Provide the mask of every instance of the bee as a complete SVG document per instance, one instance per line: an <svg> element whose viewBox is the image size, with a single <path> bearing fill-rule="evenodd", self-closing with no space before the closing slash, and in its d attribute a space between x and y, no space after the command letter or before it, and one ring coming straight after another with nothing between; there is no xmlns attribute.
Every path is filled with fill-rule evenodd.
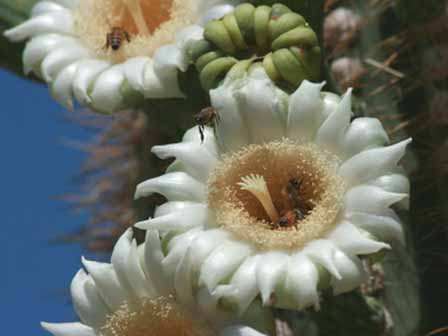
<svg viewBox="0 0 448 336"><path fill-rule="evenodd" d="M284 205L284 210L281 214L281 216L275 224L276 227L282 228L286 228L294 226L298 223L296 222L303 220L309 213L312 209L312 206L305 200L303 200L300 194L303 183L302 179L292 178L288 182L281 192L287 199Z"/></svg>
<svg viewBox="0 0 448 336"><path fill-rule="evenodd" d="M290 179L285 187L282 191L282 194L287 197L290 202L292 202L294 207L297 207L300 199L300 191L303 181L299 179L293 178L291 179Z"/></svg>
<svg viewBox="0 0 448 336"><path fill-rule="evenodd" d="M130 43L130 35L127 31L120 27L116 26L114 26L107 35L106 39L106 43L104 48L107 50L109 47L114 51L115 51L119 50L122 45L123 39Z"/></svg>
<svg viewBox="0 0 448 336"><path fill-rule="evenodd" d="M213 107L208 107L203 109L198 113L194 115L194 119L197 124L199 128L199 129L201 141L202 144L205 138L204 132L206 126L213 122L214 120L219 121L219 117L216 111Z"/></svg>
<svg viewBox="0 0 448 336"><path fill-rule="evenodd" d="M292 209L294 210L289 210L282 213L282 215L278 220L276 224L276 227L283 228L287 228L295 226L297 222L298 221L304 218L304 214L299 210L301 209Z"/></svg>

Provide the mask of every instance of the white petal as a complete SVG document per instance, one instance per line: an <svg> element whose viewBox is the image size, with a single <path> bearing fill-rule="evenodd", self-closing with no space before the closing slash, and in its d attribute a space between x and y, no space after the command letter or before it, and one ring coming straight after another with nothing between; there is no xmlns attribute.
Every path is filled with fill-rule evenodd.
<svg viewBox="0 0 448 336"><path fill-rule="evenodd" d="M82 262L84 266L87 270L94 281L99 293L110 310L113 311L117 310L127 299L129 295L125 290L120 282L114 269L112 265L107 263L102 263L91 261L89 261L82 257Z"/></svg>
<svg viewBox="0 0 448 336"><path fill-rule="evenodd" d="M200 202L204 200L205 196L205 186L201 183L186 173L179 172L165 174L160 176L143 182L138 185L136 189L135 198L145 197L154 193L158 193L164 196L171 201L196 201Z"/></svg>
<svg viewBox="0 0 448 336"><path fill-rule="evenodd" d="M166 45L159 48L154 54L152 62L147 62L144 79L145 97L150 98L184 97L184 96L179 87L178 78L178 70L186 71L186 62L185 57L177 46L173 45Z"/></svg>
<svg viewBox="0 0 448 336"><path fill-rule="evenodd" d="M195 41L202 40L203 36L204 28L198 25L193 25L185 27L176 33L176 46L184 56L183 58L185 63L180 67L186 70L186 69L192 61L189 57L189 48Z"/></svg>
<svg viewBox="0 0 448 336"><path fill-rule="evenodd" d="M70 45L61 46L54 50L49 53L44 59L41 65L41 69L42 75L46 82L51 82L55 78L62 69L71 64L75 62L89 57L89 51L81 45L77 44L68 44Z"/></svg>
<svg viewBox="0 0 448 336"><path fill-rule="evenodd" d="M375 253L383 249L389 249L390 245L370 239L364 235L352 224L345 221L339 224L328 236L329 241L330 240L337 246L346 253L350 255L357 255L370 254Z"/></svg>
<svg viewBox="0 0 448 336"><path fill-rule="evenodd" d="M191 242L191 253L190 260L191 267L193 271L198 272L203 263L213 251L218 248L229 240L230 234L223 230L219 229L215 229L213 230L206 230Z"/></svg>
<svg viewBox="0 0 448 336"><path fill-rule="evenodd" d="M215 249L211 254L204 262L201 269L199 282L205 284L210 291L211 291L223 280L230 275L241 265L244 260L251 252L251 248L244 243L228 242Z"/></svg>
<svg viewBox="0 0 448 336"><path fill-rule="evenodd" d="M256 272L257 283L261 293L263 304L267 304L271 297L271 294L274 292L275 288L285 275L286 266L289 258L286 253L278 252L269 252L271 253L262 254L261 257L262 261L258 264Z"/></svg>
<svg viewBox="0 0 448 336"><path fill-rule="evenodd" d="M41 327L56 336L97 336L93 329L80 323L51 323L41 322Z"/></svg>
<svg viewBox="0 0 448 336"><path fill-rule="evenodd" d="M53 2L61 5L67 8L74 8L78 6L80 0L50 0Z"/></svg>
<svg viewBox="0 0 448 336"><path fill-rule="evenodd" d="M161 78L177 77L177 73L179 69L182 71L186 71L184 56L176 45L170 44L158 48L154 55L154 65L155 73Z"/></svg>
<svg viewBox="0 0 448 336"><path fill-rule="evenodd" d="M165 278L164 273L162 262L164 258L163 254L159 235L156 231L152 230L148 230L146 234L146 239L144 244L145 250L145 258L146 270L148 277L151 281L156 291L161 295L167 295L172 292L172 287Z"/></svg>
<svg viewBox="0 0 448 336"><path fill-rule="evenodd" d="M408 177L404 175L400 174L391 174L389 175L384 175L371 182L371 185L377 186L387 191L397 193L410 194L410 183Z"/></svg>
<svg viewBox="0 0 448 336"><path fill-rule="evenodd" d="M313 139L322 118L321 114L322 114L324 104L321 98L321 90L325 83L316 84L305 80L294 93L290 96L289 109L287 123L287 136L292 139L305 140L309 140Z"/></svg>
<svg viewBox="0 0 448 336"><path fill-rule="evenodd" d="M344 200L346 212L364 212L374 214L384 214L390 206L408 197L408 194L393 193L385 191L382 189L374 186L363 185L356 187L349 190L346 194Z"/></svg>
<svg viewBox="0 0 448 336"><path fill-rule="evenodd" d="M176 236L169 242L168 247L169 251L167 256L162 262L163 266L168 278L173 278L180 261L183 259L189 248L193 240L199 236L203 232L199 229L193 229L184 233Z"/></svg>
<svg viewBox="0 0 448 336"><path fill-rule="evenodd" d="M350 291L356 288L366 280L366 274L360 260L356 257L350 257L345 254L341 251L337 251L334 255L334 261L337 268L341 276L340 278L333 277L331 281L333 291L335 295Z"/></svg>
<svg viewBox="0 0 448 336"><path fill-rule="evenodd" d="M144 89L144 78L146 65L151 59L147 57L135 57L126 61L123 65L123 70L126 78L130 86L136 91L143 93Z"/></svg>
<svg viewBox="0 0 448 336"><path fill-rule="evenodd" d="M329 92L322 92L321 94L323 102L322 118L319 123L319 125L323 123L329 116L336 112L338 108L341 101L341 97L339 95Z"/></svg>
<svg viewBox="0 0 448 336"><path fill-rule="evenodd" d="M217 161L217 157L208 151L208 148L199 143L184 142L182 143L159 146L154 146L151 151L161 159L173 158L174 157L181 161L186 168L188 173L200 181L205 183L211 171L216 165Z"/></svg>
<svg viewBox="0 0 448 336"><path fill-rule="evenodd" d="M90 96L92 100L92 104L98 111L102 111L106 113L116 112L124 108L123 96L121 90L125 80L123 64L116 64L102 72L96 79Z"/></svg>
<svg viewBox="0 0 448 336"><path fill-rule="evenodd" d="M334 262L334 255L337 251L337 247L330 241L321 239L313 241L307 245L305 247L303 251L307 257L314 262L322 266L332 274L336 278L340 278L341 276Z"/></svg>
<svg viewBox="0 0 448 336"><path fill-rule="evenodd" d="M352 92L351 89L344 95L336 111L330 115L328 117L323 123L317 131L316 140L317 143L332 151L336 153L340 153L341 149L340 147L344 139L345 132L349 126L351 117L352 116L351 103Z"/></svg>
<svg viewBox="0 0 448 336"><path fill-rule="evenodd" d="M287 292L293 292L294 301L297 302L297 308L302 309L312 305L317 309L319 309L319 297L317 289L319 278L318 270L312 261L302 253L295 254L289 258L288 269L285 285Z"/></svg>
<svg viewBox="0 0 448 336"><path fill-rule="evenodd" d="M164 216L177 211L181 211L196 205L200 204L202 203L190 202L179 202L175 201L173 202L167 202L157 207L155 212L154 217Z"/></svg>
<svg viewBox="0 0 448 336"><path fill-rule="evenodd" d="M196 227L203 227L209 225L213 225L214 221L214 217L210 212L205 204L194 204L190 206L172 213L142 221L135 224L136 227L143 230L159 230L163 232L168 232L174 230L174 231L183 232Z"/></svg>
<svg viewBox="0 0 448 336"><path fill-rule="evenodd" d="M72 85L78 69L80 63L76 62L68 66L63 69L56 77L54 81L51 85L51 93L54 99L59 102L65 107L69 110L73 110L73 96Z"/></svg>
<svg viewBox="0 0 448 336"><path fill-rule="evenodd" d="M250 139L250 143L263 143L282 138L285 134L283 121L286 117L286 106L283 106L279 96L278 90L268 78L262 79L252 79L248 81L246 85L237 91L236 96L239 103L239 110L246 122Z"/></svg>
<svg viewBox="0 0 448 336"><path fill-rule="evenodd" d="M238 310L240 315L244 313L259 293L256 274L257 268L260 262L260 256L257 255L252 257L247 258L235 273L230 281L229 285L218 286L215 291L214 294L220 297L231 297L238 305Z"/></svg>
<svg viewBox="0 0 448 336"><path fill-rule="evenodd" d="M343 144L345 157L349 158L358 153L364 150L373 148L383 146L389 143L389 138L380 121L375 118L363 118L356 118L350 125L345 135Z"/></svg>
<svg viewBox="0 0 448 336"><path fill-rule="evenodd" d="M72 281L70 289L74 308L81 321L92 328L97 329L101 328L104 324L106 318L111 312L105 304L98 291L93 280L81 269L75 276Z"/></svg>
<svg viewBox="0 0 448 336"><path fill-rule="evenodd" d="M182 142L200 144L203 146L207 147L208 151L214 156L218 156L218 150L214 133L214 128L206 126L204 129L204 140L202 143L199 134L199 130L198 126L195 126L186 131L183 137Z"/></svg>
<svg viewBox="0 0 448 336"><path fill-rule="evenodd" d="M55 12L51 12L31 18L23 23L4 32L4 36L13 41L20 41L32 37L44 34L53 33L72 34L73 18L69 10L60 10Z"/></svg>
<svg viewBox="0 0 448 336"><path fill-rule="evenodd" d="M191 269L187 261L190 257L190 253L188 250L179 263L175 272L174 280L174 284L176 291L176 299L183 305L188 308L194 308L196 304L192 284L192 274Z"/></svg>
<svg viewBox="0 0 448 336"><path fill-rule="evenodd" d="M351 186L366 182L392 171L396 168L397 164L405 153L406 147L411 141L411 139L409 139L396 144L386 147L372 149L361 152L342 164L339 170L339 174L344 178L346 183Z"/></svg>
<svg viewBox="0 0 448 336"><path fill-rule="evenodd" d="M234 6L226 4L220 4L218 3L222 1L207 1L206 7L204 8L210 8L201 18L199 22L200 24L204 26L207 22L214 20L220 19L221 18L227 14L232 13L234 10ZM212 3L217 3L217 5L212 7ZM203 13L205 9L204 10L200 10L199 13Z"/></svg>
<svg viewBox="0 0 448 336"><path fill-rule="evenodd" d="M150 282L146 281L146 277L139 260L136 243L133 239L133 230L130 228L120 237L115 246L111 258L111 262L114 267L120 283L127 288L129 292L134 294L135 298L150 297L154 294L154 289L150 286Z"/></svg>
<svg viewBox="0 0 448 336"><path fill-rule="evenodd" d="M88 93L89 88L98 75L110 66L110 63L100 60L92 59L88 59L80 62L73 84L73 91L75 96L81 104L90 105L92 101Z"/></svg>
<svg viewBox="0 0 448 336"><path fill-rule="evenodd" d="M369 232L376 237L383 240L388 241L392 241L396 240L403 244L404 244L404 235L403 228L399 219L398 216L382 216L357 212L354 212L346 214L346 219L352 223L360 228Z"/></svg>
<svg viewBox="0 0 448 336"><path fill-rule="evenodd" d="M30 16L32 17L41 15L45 14L49 12L54 12L67 9L65 7L52 1L40 1L32 8Z"/></svg>
<svg viewBox="0 0 448 336"><path fill-rule="evenodd" d="M33 37L26 45L24 50L22 59L24 66L24 73L27 74L40 64L47 54L56 49L62 48L65 46L76 44L76 40L72 37L55 34L47 34Z"/></svg>
<svg viewBox="0 0 448 336"><path fill-rule="evenodd" d="M219 336L266 336L268 335L259 332L252 328L245 326L231 326L226 328L220 332Z"/></svg>
<svg viewBox="0 0 448 336"><path fill-rule="evenodd" d="M144 94L145 98L181 98L185 96L180 90L179 86L177 82L177 75L175 79L172 75L169 79L161 77L155 72L154 62L152 59L147 62L145 69L144 76Z"/></svg>
<svg viewBox="0 0 448 336"><path fill-rule="evenodd" d="M224 151L234 151L249 143L249 135L246 121L240 113L237 101L234 96L234 92L233 85L222 85L215 89L210 91L210 96L212 105L217 112L219 119L215 125L216 127L217 137L220 144Z"/></svg>

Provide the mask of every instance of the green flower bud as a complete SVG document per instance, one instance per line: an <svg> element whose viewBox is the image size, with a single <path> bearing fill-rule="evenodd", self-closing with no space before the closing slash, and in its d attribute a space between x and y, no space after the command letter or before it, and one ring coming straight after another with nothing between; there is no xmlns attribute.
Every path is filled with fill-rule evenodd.
<svg viewBox="0 0 448 336"><path fill-rule="evenodd" d="M262 64L272 81L282 83L285 88L296 89L304 79L313 80L318 80L321 62L321 56L317 36L301 15L293 12L286 5L278 4L271 6L264 5L256 7L246 3L236 7L233 13L225 15L222 19L209 22L205 27L204 38L209 43L197 42L192 46L190 53L200 75L202 85L205 90L215 86L220 79L232 68L234 72L228 78L244 76L243 72L248 70L251 65ZM248 59L252 60L247 63L233 67L239 61ZM208 66L213 62L213 66ZM202 73L207 69L207 73Z"/></svg>

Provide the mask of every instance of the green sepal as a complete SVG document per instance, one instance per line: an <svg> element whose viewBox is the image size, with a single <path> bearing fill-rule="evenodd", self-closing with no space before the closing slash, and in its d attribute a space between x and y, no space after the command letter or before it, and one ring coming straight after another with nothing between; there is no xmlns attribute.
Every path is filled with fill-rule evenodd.
<svg viewBox="0 0 448 336"><path fill-rule="evenodd" d="M295 86L299 85L306 78L305 74L305 70L302 65L289 49L281 49L273 52L273 61L276 68L283 78L285 80L289 83Z"/></svg>
<svg viewBox="0 0 448 336"><path fill-rule="evenodd" d="M240 50L244 50L248 49L248 47L241 32L236 19L234 15L233 14L229 14L225 16L222 20L235 46Z"/></svg>
<svg viewBox="0 0 448 336"><path fill-rule="evenodd" d="M282 48L288 48L294 46L314 47L318 44L318 40L316 34L310 27L301 26L284 33L275 39L272 44L272 50L278 50Z"/></svg>
<svg viewBox="0 0 448 336"><path fill-rule="evenodd" d="M209 40L217 46L221 50L228 54L232 54L236 53L236 47L233 42L231 37L224 24L221 20L213 20L208 23L205 27L204 34L205 39Z"/></svg>
<svg viewBox="0 0 448 336"><path fill-rule="evenodd" d="M225 55L222 51L216 50L208 52L197 59L195 65L198 72L201 72L207 64L221 57L224 57Z"/></svg>
<svg viewBox="0 0 448 336"><path fill-rule="evenodd" d="M242 78L247 74L248 70L251 65L253 61L251 60L242 60L244 61L240 61L233 66L232 67L227 74L226 79L227 80L236 80Z"/></svg>
<svg viewBox="0 0 448 336"><path fill-rule="evenodd" d="M200 79L201 85L204 90L208 91L216 87L218 84L220 77L224 77L227 72L238 62L236 58L230 57L223 57L215 60L207 64L204 68L200 73Z"/></svg>
<svg viewBox="0 0 448 336"><path fill-rule="evenodd" d="M300 15L296 13L288 13L283 15L277 20L271 20L270 27L270 35L272 42L276 39L281 35L297 27L302 26L306 23L305 19Z"/></svg>
<svg viewBox="0 0 448 336"><path fill-rule="evenodd" d="M188 53L189 58L194 62L196 62L198 58L207 53L213 50L211 43L204 39L200 39L202 40L195 41L189 48Z"/></svg>
<svg viewBox="0 0 448 336"><path fill-rule="evenodd" d="M254 30L256 43L259 49L259 52L266 52L270 49L269 32L269 25L272 8L268 6L260 6L255 9L254 15Z"/></svg>
<svg viewBox="0 0 448 336"><path fill-rule="evenodd" d="M240 5L235 8L234 14L238 25L241 31L243 37L249 42L254 41L254 16L255 8L252 4L246 3Z"/></svg>
<svg viewBox="0 0 448 336"><path fill-rule="evenodd" d="M282 79L281 75L277 70L273 61L273 57L271 52L264 57L263 62L263 66L267 74L270 78L274 82L278 81Z"/></svg>
<svg viewBox="0 0 448 336"><path fill-rule="evenodd" d="M320 47L315 47L310 50L298 47L291 47L290 50L291 52L302 65L306 76L309 80L313 81L314 80L318 80L320 73L320 65L321 58Z"/></svg>
<svg viewBox="0 0 448 336"><path fill-rule="evenodd" d="M271 19L275 20L281 16L287 13L291 13L292 11L290 8L285 5L279 3L275 3L277 4L272 5Z"/></svg>

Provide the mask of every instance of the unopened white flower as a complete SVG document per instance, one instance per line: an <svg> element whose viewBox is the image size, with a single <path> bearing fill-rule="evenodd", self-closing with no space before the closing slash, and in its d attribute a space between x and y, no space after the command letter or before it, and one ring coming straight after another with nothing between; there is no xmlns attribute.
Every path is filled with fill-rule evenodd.
<svg viewBox="0 0 448 336"><path fill-rule="evenodd" d="M203 24L212 19L220 17L233 10L232 1L220 0L93 0L41 0L34 6L29 20L5 32L5 36L14 41L29 39L23 54L24 72L28 73L32 71L48 83L55 98L68 108L73 108L73 96L82 104L88 105L99 111L110 113L137 104L144 98L165 98L183 97L177 78L179 70L186 71L189 62L187 50L192 42L202 38Z"/></svg>
<svg viewBox="0 0 448 336"><path fill-rule="evenodd" d="M188 278L196 288L204 286L217 295L237 305L242 313L260 295L264 304L290 309L301 309L312 305L319 308L319 291L331 286L335 295L357 288L366 279L361 256L369 256L389 248L394 241L403 242L402 224L391 206L408 198L409 180L401 171L398 164L410 139L387 147L389 139L380 122L372 118L352 118L350 90L342 97L320 91L323 85L306 81L290 96L276 88L263 72L256 71L248 78L231 82L211 92L212 103L219 116L216 120L216 135L210 127L205 130L205 139L202 144L197 128L189 129L181 143L153 147L152 151L161 158L177 158L164 175L145 181L137 187L136 198L159 192L169 200L157 209L155 217L136 224L140 229L159 229L164 237L164 261L168 275L177 278L180 270L188 269Z"/></svg>
<svg viewBox="0 0 448 336"><path fill-rule="evenodd" d="M171 287L171 282L164 278L158 262L162 253L160 247L158 234L152 230L147 233L148 244L138 246L133 237L132 230L128 230L119 240L114 249L110 263L100 263L83 259L83 264L88 273L81 269L74 278L71 285L73 304L81 322L52 324L42 323L44 328L56 336L176 336L180 335L203 336L262 336L265 335L245 325L235 325L229 311L220 310L218 301L205 290L193 293L189 282L176 283L176 289Z"/></svg>

